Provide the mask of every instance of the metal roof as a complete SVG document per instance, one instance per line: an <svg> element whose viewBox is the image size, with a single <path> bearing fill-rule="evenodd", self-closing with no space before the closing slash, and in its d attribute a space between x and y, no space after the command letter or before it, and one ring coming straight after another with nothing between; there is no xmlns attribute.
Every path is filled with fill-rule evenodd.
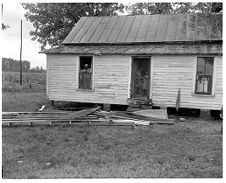
<svg viewBox="0 0 226 183"><path fill-rule="evenodd" d="M200 13L196 14L165 14L147 15L125 16L117 16L95 17L83 17L79 20L62 44L82 44L101 43L120 44L124 43L159 42L166 42L189 41L201 41L218 40L222 40L222 13L208 14L203 14Z"/></svg>
<svg viewBox="0 0 226 183"><path fill-rule="evenodd" d="M61 46L44 51L43 53L50 54L67 54L90 55L222 55L222 45L220 44L190 44L186 45L182 44L150 44L148 45L83 45L85 46L77 45L61 45Z"/></svg>

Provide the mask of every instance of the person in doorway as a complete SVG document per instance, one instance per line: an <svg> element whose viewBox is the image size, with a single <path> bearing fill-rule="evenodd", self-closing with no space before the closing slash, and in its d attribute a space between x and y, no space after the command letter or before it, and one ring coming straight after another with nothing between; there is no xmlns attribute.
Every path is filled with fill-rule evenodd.
<svg viewBox="0 0 226 183"><path fill-rule="evenodd" d="M148 80L149 82L148 77L148 75L145 75L143 82L142 90L143 92L143 96L148 96L148 89L149 85Z"/></svg>
<svg viewBox="0 0 226 183"><path fill-rule="evenodd" d="M141 72L139 68L136 73L135 87L135 91L137 95L142 95L142 92L141 94L142 90L142 81Z"/></svg>
<svg viewBox="0 0 226 183"><path fill-rule="evenodd" d="M91 69L88 64L85 64L84 67L85 68L80 71L82 71L85 72L83 71L87 72L91 72Z"/></svg>

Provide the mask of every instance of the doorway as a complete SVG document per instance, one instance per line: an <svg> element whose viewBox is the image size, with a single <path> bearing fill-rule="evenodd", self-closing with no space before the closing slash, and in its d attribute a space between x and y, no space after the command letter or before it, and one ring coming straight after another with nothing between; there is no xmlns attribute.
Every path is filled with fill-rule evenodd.
<svg viewBox="0 0 226 183"><path fill-rule="evenodd" d="M132 57L132 64L131 83L131 98L145 98L149 99L150 89L150 57Z"/></svg>

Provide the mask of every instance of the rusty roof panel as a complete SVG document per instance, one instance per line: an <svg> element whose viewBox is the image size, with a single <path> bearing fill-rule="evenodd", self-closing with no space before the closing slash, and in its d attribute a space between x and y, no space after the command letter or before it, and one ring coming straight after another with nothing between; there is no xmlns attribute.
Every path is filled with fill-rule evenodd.
<svg viewBox="0 0 226 183"><path fill-rule="evenodd" d="M216 21L217 23L215 14L210 14L208 22L211 28L210 29L210 39L216 40L217 38L218 40L218 33L217 26Z"/></svg>
<svg viewBox="0 0 226 183"><path fill-rule="evenodd" d="M107 40L109 36L110 35L112 30L118 19L118 18L117 16L114 16L110 17L110 18L107 24L100 37L98 41L98 43L103 43L107 42Z"/></svg>
<svg viewBox="0 0 226 183"><path fill-rule="evenodd" d="M96 29L96 30L91 39L90 38L90 42L97 42L99 39L102 33L107 25L107 23L109 19L108 18L110 17L104 17L101 22Z"/></svg>
<svg viewBox="0 0 226 183"><path fill-rule="evenodd" d="M177 20L177 15L175 14L171 16L169 16L168 24L165 37L165 41L171 41L176 40L176 36Z"/></svg>
<svg viewBox="0 0 226 183"><path fill-rule="evenodd" d="M144 16L142 15L137 15L139 16L135 16L135 18L128 34L127 39L126 37L126 42L134 42L136 39L137 34L139 30L142 20Z"/></svg>
<svg viewBox="0 0 226 183"><path fill-rule="evenodd" d="M121 31L116 41L117 42L123 42L125 41L130 30L134 20L134 16L128 16L125 21L125 25L124 23L122 30L121 28Z"/></svg>
<svg viewBox="0 0 226 183"><path fill-rule="evenodd" d="M189 40L194 41L196 38L196 15L194 14L190 14L188 15L187 16L187 24L186 39Z"/></svg>
<svg viewBox="0 0 226 183"><path fill-rule="evenodd" d="M157 34L156 35L155 42L161 42L165 41L165 37L168 25L169 19L168 21L169 16L167 15L162 15L159 21Z"/></svg>
<svg viewBox="0 0 226 183"><path fill-rule="evenodd" d="M199 14L195 15L197 16L197 21L196 30L197 34L195 35L197 35L197 39L200 40L205 40L207 36L206 31L206 27L205 18L206 18L205 14Z"/></svg>
<svg viewBox="0 0 226 183"><path fill-rule="evenodd" d="M126 18L126 16L119 16L119 17L110 35L108 39L108 42L112 43L110 42L115 42L117 40L117 36L118 36L124 24L124 22Z"/></svg>
<svg viewBox="0 0 226 183"><path fill-rule="evenodd" d="M82 37L85 36L86 38L87 34L86 36L87 31L89 28L91 24L94 20L94 17L89 17L91 18L87 18L87 19L84 23L80 28L80 29L73 39L72 42L72 43L76 43L81 41Z"/></svg>
<svg viewBox="0 0 226 183"><path fill-rule="evenodd" d="M187 25L187 15L185 14L181 14L178 18L177 22L178 20L177 26L176 41L186 41L186 37Z"/></svg>
<svg viewBox="0 0 226 183"><path fill-rule="evenodd" d="M218 37L222 37L222 20L223 22L222 17L220 14L216 14L217 27L218 31Z"/></svg>
<svg viewBox="0 0 226 183"><path fill-rule="evenodd" d="M148 31L146 35L145 42L155 42L156 35L158 30L157 30L158 28L158 24L160 19L160 15L159 14L157 15L153 15L150 24L149 22L149 26Z"/></svg>
<svg viewBox="0 0 226 183"><path fill-rule="evenodd" d="M77 33L78 33L80 29L85 22L87 18L88 17L84 17L80 18L80 19L77 24L76 23L72 30L68 35L63 42L63 45L65 43L72 42L72 41Z"/></svg>
<svg viewBox="0 0 226 183"><path fill-rule="evenodd" d="M86 36L83 37L80 42L83 43L84 41L84 43L89 41L90 39L93 35L97 28L97 27L101 21L102 19L102 17L98 18L95 18L95 19L92 23L87 31Z"/></svg>
<svg viewBox="0 0 226 183"><path fill-rule="evenodd" d="M135 42L141 42L145 41L146 36L147 34L148 28L147 24L148 25L151 21L152 16L150 15L148 16L147 14L145 17L144 15L142 22L140 26L140 28L137 34Z"/></svg>

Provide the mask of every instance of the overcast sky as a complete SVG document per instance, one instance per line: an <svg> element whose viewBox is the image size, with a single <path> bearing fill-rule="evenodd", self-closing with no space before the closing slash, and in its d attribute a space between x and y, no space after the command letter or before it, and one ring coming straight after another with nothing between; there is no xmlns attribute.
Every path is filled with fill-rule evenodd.
<svg viewBox="0 0 226 183"><path fill-rule="evenodd" d="M13 2L15 3L9 3L11 4L4 3L3 18L3 22L8 25L10 26L6 31L2 31L3 46L1 50L2 52L2 57L10 58L14 59L19 60L20 56L20 21L22 18L23 24L23 41L22 60L26 60L31 62L31 67L37 66L41 66L46 69L46 59L45 54L42 54L38 53L40 50L40 45L41 44L36 41L32 41L29 32L34 29L33 25L29 21L28 22L24 16L24 15L26 11L22 8L21 4L17 3Z"/></svg>

